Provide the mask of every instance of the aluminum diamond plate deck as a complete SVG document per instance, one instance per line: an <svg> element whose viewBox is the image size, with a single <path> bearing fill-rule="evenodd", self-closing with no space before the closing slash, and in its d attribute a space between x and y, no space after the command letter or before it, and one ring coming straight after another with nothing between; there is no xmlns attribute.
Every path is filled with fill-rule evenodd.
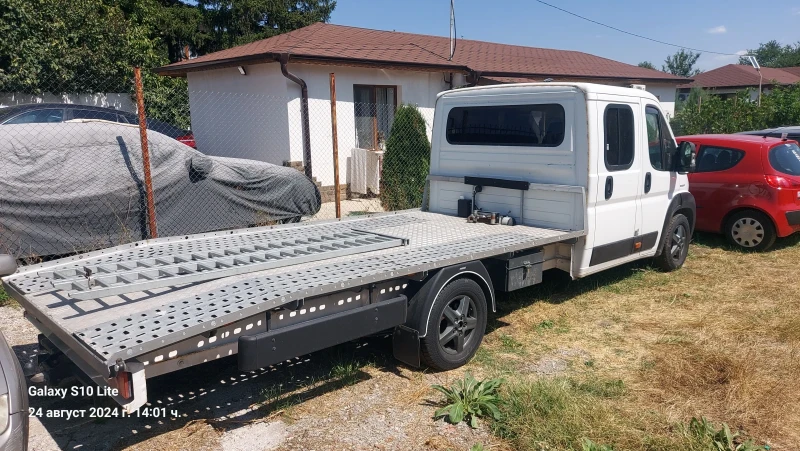
<svg viewBox="0 0 800 451"><path fill-rule="evenodd" d="M66 342L74 342L100 362L113 363L117 358L128 359L260 313L295 300L334 292L478 259L585 236L584 230L567 231L533 227L469 224L464 219L430 212L410 211L311 225L302 224L249 230L242 234L228 232L157 240L23 268L3 281L33 319L53 330ZM123 260L125 251L135 253L136 258L153 258L176 255L177 245L192 242L193 252L208 251L211 240L231 240L226 245L248 246L247 239L300 239L324 229L330 233L355 229L409 240L408 245L232 276L205 282L87 300L69 299L62 290L54 289L44 276L57 265L79 269L85 266L116 263Z"/></svg>

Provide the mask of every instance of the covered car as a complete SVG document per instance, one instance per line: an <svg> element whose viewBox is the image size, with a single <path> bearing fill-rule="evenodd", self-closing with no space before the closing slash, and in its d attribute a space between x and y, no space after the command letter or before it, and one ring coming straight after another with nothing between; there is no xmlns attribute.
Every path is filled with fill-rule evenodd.
<svg viewBox="0 0 800 451"><path fill-rule="evenodd" d="M29 420L27 385L18 359L7 343L4 336L0 332L0 451L26 451L28 447Z"/></svg>
<svg viewBox="0 0 800 451"><path fill-rule="evenodd" d="M0 251L20 257L66 254L117 245L147 238L148 219L139 129L135 126L101 122L5 125L0 132ZM157 226L159 236L182 235L290 221L319 212L321 202L319 190L313 182L295 169L256 161L207 156L161 134L150 131L148 137Z"/></svg>

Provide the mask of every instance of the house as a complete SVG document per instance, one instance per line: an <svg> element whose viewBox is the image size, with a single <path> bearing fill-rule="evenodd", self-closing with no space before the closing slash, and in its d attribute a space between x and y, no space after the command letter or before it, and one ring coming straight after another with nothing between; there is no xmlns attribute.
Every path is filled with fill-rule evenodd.
<svg viewBox="0 0 800 451"><path fill-rule="evenodd" d="M696 75L691 83L683 84L678 86L678 100L686 100L692 88L701 88L710 91L714 94L727 98L733 96L738 92L746 89L750 90L751 99L755 100L758 96L758 88L761 83L763 93L767 93L775 86L781 85L785 86L800 82L800 67L776 68L761 67L760 72L750 65L731 64Z"/></svg>
<svg viewBox="0 0 800 451"><path fill-rule="evenodd" d="M324 197L330 197L334 186L331 136L330 73L335 73L336 83L339 162L342 173L339 184L354 174L344 173L352 149L377 150L388 135L396 106L405 103L417 105L428 123L429 135L437 93L460 86L539 81L580 81L639 87L657 95L667 115L674 113L676 86L690 80L654 70L638 67L580 52L537 48L458 39L453 59L449 59L450 38L317 23L291 32L158 68L155 72L167 76L187 77L192 128L199 149L209 154L260 160L276 164L302 166L322 184Z"/></svg>

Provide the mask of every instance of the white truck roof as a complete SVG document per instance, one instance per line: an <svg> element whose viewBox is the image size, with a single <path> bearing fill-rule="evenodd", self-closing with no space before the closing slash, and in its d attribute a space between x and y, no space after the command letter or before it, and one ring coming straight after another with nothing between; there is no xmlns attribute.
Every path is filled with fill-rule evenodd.
<svg viewBox="0 0 800 451"><path fill-rule="evenodd" d="M585 92L587 99L592 99L599 95L612 95L643 98L658 102L657 98L648 91L633 88L591 83L563 82L545 82L541 83L523 83L482 86L456 89L439 93L438 98L449 98L470 97L476 95L484 95L516 93L554 92L564 92L576 89Z"/></svg>

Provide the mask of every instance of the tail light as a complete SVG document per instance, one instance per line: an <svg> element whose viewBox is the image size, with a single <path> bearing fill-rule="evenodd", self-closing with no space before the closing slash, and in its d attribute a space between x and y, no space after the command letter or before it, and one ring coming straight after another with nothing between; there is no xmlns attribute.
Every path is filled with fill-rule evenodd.
<svg viewBox="0 0 800 451"><path fill-rule="evenodd" d="M800 188L800 182L795 181L782 176L772 175L765 175L765 179L768 185L774 188L792 188L796 189Z"/></svg>
<svg viewBox="0 0 800 451"><path fill-rule="evenodd" d="M116 375L117 388L119 394L122 398L127 400L132 398L132 393L131 372L119 371Z"/></svg>
<svg viewBox="0 0 800 451"><path fill-rule="evenodd" d="M196 149L196 143L192 133L187 135L183 135L176 138L176 140L186 145Z"/></svg>
<svg viewBox="0 0 800 451"><path fill-rule="evenodd" d="M778 197L784 202L795 202L800 201L800 182L782 176L774 175L765 175L766 183L771 187L784 191L784 194ZM792 191L797 191L793 195Z"/></svg>

